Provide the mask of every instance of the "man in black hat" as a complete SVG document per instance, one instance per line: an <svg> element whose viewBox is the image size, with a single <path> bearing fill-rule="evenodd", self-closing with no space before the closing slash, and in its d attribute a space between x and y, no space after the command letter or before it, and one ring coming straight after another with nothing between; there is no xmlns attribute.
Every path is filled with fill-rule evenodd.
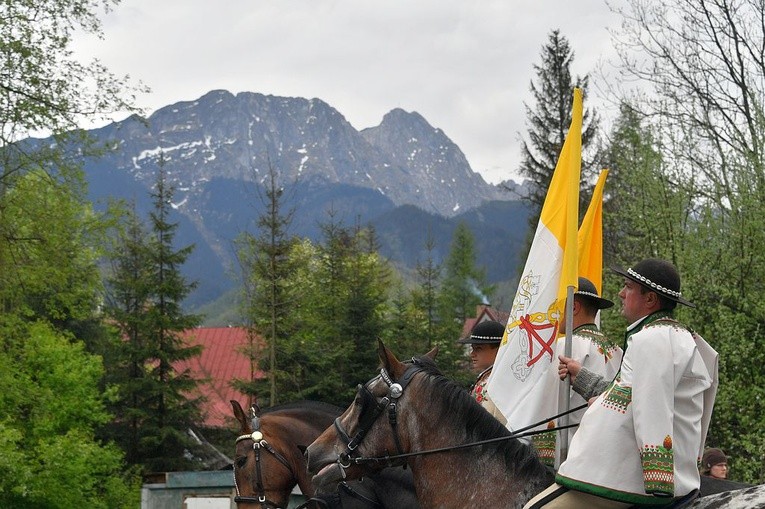
<svg viewBox="0 0 765 509"><path fill-rule="evenodd" d="M596 379L613 380L619 368L622 357L622 349L609 340L596 323L599 310L612 307L615 303L599 296L594 284L587 278L579 277L577 289L574 295L572 323L573 321L571 357L559 356L562 363L572 364L572 372L582 370L587 373L580 379L585 379L587 375ZM556 441L556 433L552 432L534 436L532 440L542 461L551 466L555 465ZM576 408L588 402L577 390L576 378L572 377L574 392L571 393L569 408ZM586 410L582 409L570 414L569 423L579 423ZM560 320L560 334L566 333L565 313ZM557 352L562 355L565 344L561 339L557 344ZM569 443L577 429L572 427L569 431ZM566 376L560 376L562 381Z"/></svg>
<svg viewBox="0 0 765 509"><path fill-rule="evenodd" d="M596 369L592 369L592 364L583 363L583 356L576 354L572 347L572 357L559 356L559 377L563 381L566 376L570 376L573 390L580 396L576 400L572 395L571 408L579 406L604 391L613 379L620 365L623 352L621 348L617 346L602 333L595 323L598 310L612 307L614 303L598 296L594 284L585 278L580 277L574 303L574 335L583 336L602 349L601 353L605 356L604 363L608 369L599 369L599 363L595 365ZM565 317L561 321L561 332L565 334Z"/></svg>
<svg viewBox="0 0 765 509"><path fill-rule="evenodd" d="M473 371L477 373L477 378L471 389L471 395L490 413L505 425L506 419L491 400L487 392L486 388L505 328L501 323L491 320L485 320L474 326L469 337L458 340L458 344L471 344L470 356Z"/></svg>
<svg viewBox="0 0 765 509"><path fill-rule="evenodd" d="M677 303L693 307L680 293L680 278L675 266L665 260L647 259L626 270L619 268L612 269L624 277L624 286L619 294L622 304L622 313L630 324L626 333L626 347L621 368L615 380L588 408L572 441L568 456L558 470L555 484L530 501L525 508L625 508L634 505L668 505L677 498L694 495L700 483L697 461L701 454L711 414L717 382L717 353L700 337L674 318L673 313Z"/></svg>

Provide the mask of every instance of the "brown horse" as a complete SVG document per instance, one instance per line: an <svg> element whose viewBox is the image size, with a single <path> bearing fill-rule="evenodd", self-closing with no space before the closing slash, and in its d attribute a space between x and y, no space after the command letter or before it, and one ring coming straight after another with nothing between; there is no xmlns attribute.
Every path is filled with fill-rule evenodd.
<svg viewBox="0 0 765 509"><path fill-rule="evenodd" d="M252 418L248 419L237 401L232 400L231 404L236 418L240 425L240 436L236 442L236 453L234 463L234 478L237 494L237 502L240 508L254 507L261 508L286 508L293 488L297 483L303 493L309 496L313 495L314 490L306 473L304 456L299 446L308 444L335 420L338 411L337 407L315 402L304 402L279 406L264 411L254 410Z"/></svg>
<svg viewBox="0 0 765 509"><path fill-rule="evenodd" d="M263 410L253 406L252 416L248 419L237 401L231 400L234 414L240 426L240 435L236 442L236 454L234 464L234 477L238 507L242 509L252 507L260 509L286 508L293 488L297 484L310 502L306 507L355 509L414 508L418 507L410 472L404 472L400 469L388 469L358 481L344 482L329 487L326 493L316 493L308 475L303 450L342 412L341 408L320 402L304 401L285 404Z"/></svg>
<svg viewBox="0 0 765 509"><path fill-rule="evenodd" d="M307 450L309 472L314 474L314 485L333 484L343 474L354 477L365 471L352 461L357 455L383 458L396 454L440 448L446 445L467 444L510 435L509 431L488 413L462 388L439 373L433 361L435 350L406 364L400 361L380 342L380 357L384 366L380 374L361 387L353 403ZM516 439L509 439L469 448L450 448L435 454L416 454L392 461L397 464L406 461L413 473L418 498L422 507L437 508L496 507L519 508L534 495L553 482L553 473L540 462L534 448ZM339 458L338 451L346 451Z"/></svg>
<svg viewBox="0 0 765 509"><path fill-rule="evenodd" d="M341 477L353 478L382 465L406 463L411 467L420 505L425 508L458 509L466 507L490 507L519 508L553 482L553 474L540 463L533 448L512 437L510 432L479 405L464 389L442 376L433 363L434 352L402 363L380 342L379 352L383 367L379 375L360 387L353 404L307 448L308 467L315 485L331 484ZM765 506L765 484L684 501L678 506L693 509L747 509Z"/></svg>

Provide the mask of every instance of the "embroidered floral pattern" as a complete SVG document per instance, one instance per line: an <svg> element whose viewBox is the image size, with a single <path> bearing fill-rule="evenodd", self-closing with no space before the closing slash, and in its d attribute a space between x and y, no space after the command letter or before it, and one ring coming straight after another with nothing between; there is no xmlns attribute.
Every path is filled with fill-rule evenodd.
<svg viewBox="0 0 765 509"><path fill-rule="evenodd" d="M632 396L632 388L618 385L618 378L605 392L602 404L606 408L614 410L623 414L626 413L627 408L631 402Z"/></svg>
<svg viewBox="0 0 765 509"><path fill-rule="evenodd" d="M483 385L478 385L474 388L473 393L473 395L477 402L481 403L484 399L485 393Z"/></svg>
<svg viewBox="0 0 765 509"><path fill-rule="evenodd" d="M647 493L659 492L663 493L674 494L674 465L671 436L667 435L664 440L662 445L645 445L641 453L644 476L645 489Z"/></svg>
<svg viewBox="0 0 765 509"><path fill-rule="evenodd" d="M604 356L606 363L612 358L617 346L610 341L602 332L594 328L594 325L583 325L575 331L575 334L585 338L593 343L597 348L598 352Z"/></svg>
<svg viewBox="0 0 765 509"><path fill-rule="evenodd" d="M536 450L540 460L545 465L553 467L555 462L556 436L556 432L554 431L533 435L532 438L532 443ZM554 423L551 420L546 427L550 428L554 427Z"/></svg>
<svg viewBox="0 0 765 509"><path fill-rule="evenodd" d="M660 326L671 327L677 331L688 330L683 324L674 318L670 316L662 316L651 322L646 324L644 328L655 327Z"/></svg>

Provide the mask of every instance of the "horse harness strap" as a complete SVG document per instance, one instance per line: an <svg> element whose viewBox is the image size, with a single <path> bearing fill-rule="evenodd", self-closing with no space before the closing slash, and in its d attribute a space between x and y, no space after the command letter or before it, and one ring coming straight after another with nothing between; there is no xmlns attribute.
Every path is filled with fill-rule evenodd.
<svg viewBox="0 0 765 509"><path fill-rule="evenodd" d="M338 484L337 491L330 495L326 494L322 495L317 495L308 499L302 504L296 507L296 509L306 509L313 504L322 509L337 509L345 506L344 500L344 496L350 497L374 509L384 509L384 506L369 496L366 495L359 490L352 487L345 480ZM358 487L364 487L360 483Z"/></svg>
<svg viewBox="0 0 765 509"><path fill-rule="evenodd" d="M383 461L390 465L392 461L417 456L421 456L452 451L460 449L470 448L509 440L531 436L552 431L556 431L568 429L579 426L578 423L550 428L533 430L537 427L550 421L585 408L589 405L585 404L561 412L553 416L511 432L507 435L481 441L415 452L404 453L399 448L399 454L393 456L389 455L382 457L358 457L352 458L347 455L348 464L344 465L339 461L342 470L349 467L351 462L359 465L365 463L375 463Z"/></svg>
<svg viewBox="0 0 765 509"><path fill-rule="evenodd" d="M376 509L383 509L383 505L382 505L375 500L368 497L358 491L353 489L347 482L343 481L338 486L339 491L346 494L351 497L356 499ZM342 503L342 495L341 497L341 505Z"/></svg>
<svg viewBox="0 0 765 509"><path fill-rule="evenodd" d="M397 428L397 415L398 401L407 385L421 368L417 359L413 358L411 364L406 370L399 381L394 381L383 367L380 371L380 378L385 382L389 389L387 395L373 405L372 412L367 412L367 405L375 399L365 384L359 386L359 392L362 396L364 403L362 407L362 414L359 418L358 432L352 437L346 432L341 423L339 417L335 419L334 424L339 436L347 445L347 450L337 459L344 477L345 469L350 465L351 457L358 446L363 440L371 427L380 415L387 409L389 422L392 428L394 440L399 454L403 452Z"/></svg>
<svg viewBox="0 0 765 509"><path fill-rule="evenodd" d="M252 427L255 431L250 434L241 435L236 439L235 443L245 440L252 440L255 453L256 471L256 477L255 486L258 497L245 496L239 495L239 488L236 482L236 476L234 473L234 479L236 494L234 501L237 503L259 503L263 509L279 509L279 506L265 497L265 488L262 481L261 450L265 450L273 456L288 469L288 470L294 477L294 473L287 459L277 451L268 443L260 430L260 424L258 416L252 416Z"/></svg>

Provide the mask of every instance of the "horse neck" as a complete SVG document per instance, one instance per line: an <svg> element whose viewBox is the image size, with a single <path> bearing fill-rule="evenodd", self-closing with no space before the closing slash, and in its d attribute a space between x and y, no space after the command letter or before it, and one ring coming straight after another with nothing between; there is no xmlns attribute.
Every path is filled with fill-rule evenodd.
<svg viewBox="0 0 765 509"><path fill-rule="evenodd" d="M506 507L521 507L534 495L552 483L553 478L530 448L514 439L512 444L504 442L412 457L409 461L419 499L423 507L490 507L498 500L508 501ZM410 433L411 452L444 448L492 438L496 436L471 437L466 432L468 425L464 422L455 420L453 412L420 410L415 412L417 419L407 423L407 429ZM506 463L505 451L509 446L514 451L510 456L519 458L523 464Z"/></svg>
<svg viewBox="0 0 765 509"><path fill-rule="evenodd" d="M540 471L529 474L522 474L507 468L502 457L498 461L496 455L478 454L468 449L458 453L440 453L410 461L410 465L418 498L424 508L492 507L499 500L503 500L503 507L519 509L535 495L551 484L553 480L552 476L546 476Z"/></svg>
<svg viewBox="0 0 765 509"><path fill-rule="evenodd" d="M313 442L334 420L334 416L326 412L313 412L307 411L301 412L283 411L263 415L261 419L261 428L266 438L285 458L291 464L292 472L296 477L297 484L304 495L313 496L315 491L307 472L306 460L302 452L298 449L298 445L306 446Z"/></svg>

